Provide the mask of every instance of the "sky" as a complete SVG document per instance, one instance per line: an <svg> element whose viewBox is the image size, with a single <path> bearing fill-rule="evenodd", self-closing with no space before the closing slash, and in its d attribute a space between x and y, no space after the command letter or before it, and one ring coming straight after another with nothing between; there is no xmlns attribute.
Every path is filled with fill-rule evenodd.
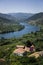
<svg viewBox="0 0 43 65"><path fill-rule="evenodd" d="M43 0L0 0L0 13L15 13L19 12L26 13L34 13L43 12Z"/></svg>

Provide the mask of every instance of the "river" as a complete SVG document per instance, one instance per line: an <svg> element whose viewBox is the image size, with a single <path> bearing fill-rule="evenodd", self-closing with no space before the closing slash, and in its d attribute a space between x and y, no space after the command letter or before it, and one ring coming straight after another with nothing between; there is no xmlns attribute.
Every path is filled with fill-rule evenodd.
<svg viewBox="0 0 43 65"><path fill-rule="evenodd" d="M25 34L27 34L33 32L39 31L41 29L39 27L31 25L27 23L22 22L22 24L20 21L20 24L25 26L25 28L20 31L12 32L8 33L0 34L0 38L4 37L4 38L8 39L9 38L15 38L13 37L17 38L21 37Z"/></svg>

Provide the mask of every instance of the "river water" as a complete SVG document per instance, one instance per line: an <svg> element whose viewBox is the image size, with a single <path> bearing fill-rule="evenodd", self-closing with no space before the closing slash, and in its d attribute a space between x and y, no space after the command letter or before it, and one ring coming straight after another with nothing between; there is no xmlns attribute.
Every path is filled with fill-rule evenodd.
<svg viewBox="0 0 43 65"><path fill-rule="evenodd" d="M22 23L19 24L26 26L25 27L25 28L20 31L12 32L1 34L0 33L0 38L4 37L4 38L8 39L6 38L15 38L13 37L17 38L21 37L25 34L27 34L33 32L39 31L41 29L39 27L31 25L27 23L22 22Z"/></svg>

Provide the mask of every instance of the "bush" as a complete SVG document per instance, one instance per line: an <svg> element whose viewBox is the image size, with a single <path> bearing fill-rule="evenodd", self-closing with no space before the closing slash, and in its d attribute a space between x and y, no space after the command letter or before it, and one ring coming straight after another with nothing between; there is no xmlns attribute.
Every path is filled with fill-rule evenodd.
<svg viewBox="0 0 43 65"><path fill-rule="evenodd" d="M37 61L38 60L34 57L30 57L29 59L29 63L36 63Z"/></svg>

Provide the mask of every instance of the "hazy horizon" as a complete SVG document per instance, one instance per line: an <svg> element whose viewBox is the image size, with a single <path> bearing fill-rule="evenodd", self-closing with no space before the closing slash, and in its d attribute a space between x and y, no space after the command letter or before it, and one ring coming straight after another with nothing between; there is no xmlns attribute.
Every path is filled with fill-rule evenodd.
<svg viewBox="0 0 43 65"><path fill-rule="evenodd" d="M0 13L5 13L3 14L10 13L36 13L43 12L43 0L0 0Z"/></svg>
<svg viewBox="0 0 43 65"><path fill-rule="evenodd" d="M20 12L15 12L3 13L1 12L0 14L14 14L12 13L16 14L20 14L18 13L23 14L32 14L43 13L41 12L32 13Z"/></svg>

